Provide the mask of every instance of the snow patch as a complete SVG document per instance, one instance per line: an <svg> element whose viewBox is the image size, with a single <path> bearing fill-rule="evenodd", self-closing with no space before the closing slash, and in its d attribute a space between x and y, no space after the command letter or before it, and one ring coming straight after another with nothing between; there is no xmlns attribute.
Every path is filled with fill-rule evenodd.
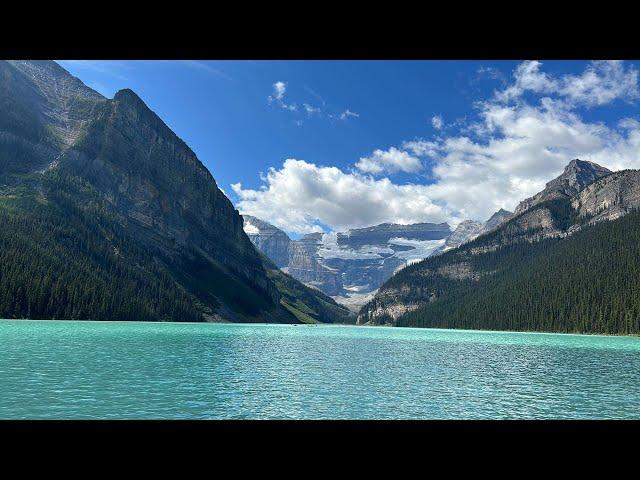
<svg viewBox="0 0 640 480"><path fill-rule="evenodd" d="M248 221L245 221L243 228L245 232L246 233L252 235L256 235L260 234L260 230L256 226L252 224Z"/></svg>
<svg viewBox="0 0 640 480"><path fill-rule="evenodd" d="M317 252L318 256L325 259L330 259L334 258L346 260L359 260L384 259L383 254L389 256L394 254L394 250L388 247L381 247L373 245L365 245L357 249L351 249L338 246L338 238L336 233L322 234L321 243Z"/></svg>
<svg viewBox="0 0 640 480"><path fill-rule="evenodd" d="M408 265L416 262L428 257L438 248L444 245L446 239L432 240L415 240L399 237L394 237L387 242L392 245L409 246L414 248L411 250L399 251L395 253L395 257L405 260Z"/></svg>

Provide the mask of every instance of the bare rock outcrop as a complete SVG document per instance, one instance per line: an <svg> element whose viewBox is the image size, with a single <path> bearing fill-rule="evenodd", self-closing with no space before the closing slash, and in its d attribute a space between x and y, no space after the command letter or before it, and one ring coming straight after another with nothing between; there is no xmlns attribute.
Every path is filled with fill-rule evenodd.
<svg viewBox="0 0 640 480"><path fill-rule="evenodd" d="M618 218L632 210L640 207L640 170L624 170L612 174L588 186L572 200L572 207L577 211L580 218L587 219L591 223Z"/></svg>
<svg viewBox="0 0 640 480"><path fill-rule="evenodd" d="M565 168L562 174L554 179L547 183L545 189L534 196L524 200L518 205L514 213L518 215L538 204L542 202L559 198L566 198L574 196L586 186L599 178L609 175L611 171L595 163L577 159L573 159Z"/></svg>

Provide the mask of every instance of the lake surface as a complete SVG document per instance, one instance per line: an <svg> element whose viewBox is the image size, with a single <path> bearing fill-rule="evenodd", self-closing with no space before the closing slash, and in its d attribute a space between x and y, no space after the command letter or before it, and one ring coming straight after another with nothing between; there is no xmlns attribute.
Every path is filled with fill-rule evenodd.
<svg viewBox="0 0 640 480"><path fill-rule="evenodd" d="M0 321L0 418L53 419L89 418L106 419L479 419L640 418L640 338L373 327L41 321Z"/></svg>

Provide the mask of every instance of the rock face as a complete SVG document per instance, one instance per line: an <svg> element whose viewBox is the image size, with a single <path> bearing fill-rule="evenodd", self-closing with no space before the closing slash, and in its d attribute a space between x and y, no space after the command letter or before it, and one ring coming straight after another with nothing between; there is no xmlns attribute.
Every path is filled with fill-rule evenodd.
<svg viewBox="0 0 640 480"><path fill-rule="evenodd" d="M458 247L473 240L479 236L493 231L513 217L513 213L503 209L496 212L484 223L471 220L467 220L460 223L456 229L446 240L443 246L434 251L433 255L437 255Z"/></svg>
<svg viewBox="0 0 640 480"><path fill-rule="evenodd" d="M422 223L403 225L386 223L374 226L349 230L348 232L336 234L339 247L346 247L354 249L368 245L384 245L394 238L406 238L420 241L435 240L439 240L449 235L451 231L449 225L445 223L438 224L428 223Z"/></svg>
<svg viewBox="0 0 640 480"><path fill-rule="evenodd" d="M95 188L115 209L136 222L138 236L145 241L153 241L158 236L182 246L196 249L203 255L224 265L250 283L265 291L276 306L279 296L276 289L267 279L260 260L253 252L253 247L243 230L243 220L226 196L219 190L212 176L187 145L172 132L156 114L152 112L133 91L127 89L117 92L113 99L105 103L96 112L83 137L72 147L66 150L58 160L58 169L65 174L79 176Z"/></svg>
<svg viewBox="0 0 640 480"><path fill-rule="evenodd" d="M587 218L593 223L604 220L612 220L620 217L632 210L640 207L640 171L634 170L626 170L611 174L588 186L572 199L572 206L581 218Z"/></svg>
<svg viewBox="0 0 640 480"><path fill-rule="evenodd" d="M564 172L558 177L547 183L545 189L534 196L523 201L519 204L515 211L516 215L520 214L534 206L545 201L561 198L566 198L574 196L586 186L595 180L610 174L611 171L601 166L591 162L574 159L565 167Z"/></svg>
<svg viewBox="0 0 640 480"><path fill-rule="evenodd" d="M304 236L300 240L291 242L290 246L288 263L284 270L295 278L308 285L318 289L328 295L333 296L339 295L343 289L343 281L339 271L331 268L322 262L322 258L317 254L322 244L323 235L319 233L312 233Z"/></svg>
<svg viewBox="0 0 640 480"><path fill-rule="evenodd" d="M103 274L110 282L122 275L122 285L134 276L154 282L147 297L135 299L122 292L121 302L144 303L146 310L136 307L128 311L143 312L147 319L159 319L166 315L156 309L157 300L151 296L161 288L171 290L197 319L244 321L297 322L297 318L281 305L281 294L265 267L263 259L244 232L242 218L191 149L130 89L121 90L111 99L106 99L84 85L54 62L2 61L0 65L0 206L19 197L21 201L2 213L18 212L24 218L45 208L55 209L56 219L73 218L76 237L59 247L73 249L76 255L87 255L86 265L102 255L91 250L111 244L114 253L110 273ZM110 299L83 298L84 290L72 294L79 307L69 309L74 318L102 316ZM98 262L86 275L101 282L104 264ZM286 280L288 292L299 287ZM5 264L3 268L21 268ZM117 281L113 288L120 293ZM162 274L162 281L153 276ZM92 243L86 243L91 233Z"/></svg>
<svg viewBox="0 0 640 480"><path fill-rule="evenodd" d="M514 213L503 209L501 209L495 213L486 221L481 230L480 234L488 233L494 230L509 220L514 217Z"/></svg>
<svg viewBox="0 0 640 480"><path fill-rule="evenodd" d="M365 299L401 267L429 256L444 243L452 232L447 224L436 224L423 223L410 225L383 224L376 226L352 230L342 233L325 234L319 233L307 234L299 240L290 240L287 245L288 261L282 269L305 284L312 286L350 306L358 305L360 298ZM245 229L254 245L274 261L277 257L283 266L285 240L278 240L279 248L274 248L273 238L281 239L284 233L272 225L249 216L245 216Z"/></svg>
<svg viewBox="0 0 640 480"><path fill-rule="evenodd" d="M93 113L107 103L106 99L71 75L54 62L46 61L0 61L0 179L5 182L10 180L10 173L28 173L35 170L43 170L54 164L61 153L75 142L86 129L91 120Z"/></svg>
<svg viewBox="0 0 640 480"><path fill-rule="evenodd" d="M254 217L248 215L244 215L244 231L255 246L276 264L280 268L286 267L289 263L289 252L290 240L286 233L275 227Z"/></svg>
<svg viewBox="0 0 640 480"><path fill-rule="evenodd" d="M467 220L460 223L455 230L446 240L444 247L445 247L445 251L451 248L456 248L465 243L477 237L482 231L485 225L480 222L471 220Z"/></svg>
<svg viewBox="0 0 640 480"><path fill-rule="evenodd" d="M494 253L518 244L534 244L542 240L551 238L564 239L582 230L587 225L618 218L640 207L640 171L628 170L614 173L596 164L579 160L572 160L561 175L547 184L545 189L536 195L520 203L514 214L503 210L498 211L480 228L478 223L460 223L460 236L455 232L447 242L453 247L437 257L433 257L411 269L405 269L383 285L373 299L360 310L357 322L376 324L380 323L395 324L406 314L431 305L442 297L447 297L451 288L459 288L465 282L477 282L500 271L485 266L484 258L495 259ZM518 268L520 262L526 261L526 255L519 253L511 261L504 260L504 268Z"/></svg>

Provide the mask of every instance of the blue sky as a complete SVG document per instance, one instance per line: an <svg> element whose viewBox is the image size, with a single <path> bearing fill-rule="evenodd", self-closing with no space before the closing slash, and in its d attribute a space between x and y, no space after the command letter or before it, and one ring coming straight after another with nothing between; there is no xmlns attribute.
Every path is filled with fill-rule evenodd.
<svg viewBox="0 0 640 480"><path fill-rule="evenodd" d="M447 221L453 225L467 217L483 220L500 207L513 209L518 201L537 192L575 156L615 169L639 166L637 65L627 62L399 61L59 61L62 66L108 98L121 88L132 88L196 153L222 188L240 210L268 220L291 233L344 229L385 222Z"/></svg>

